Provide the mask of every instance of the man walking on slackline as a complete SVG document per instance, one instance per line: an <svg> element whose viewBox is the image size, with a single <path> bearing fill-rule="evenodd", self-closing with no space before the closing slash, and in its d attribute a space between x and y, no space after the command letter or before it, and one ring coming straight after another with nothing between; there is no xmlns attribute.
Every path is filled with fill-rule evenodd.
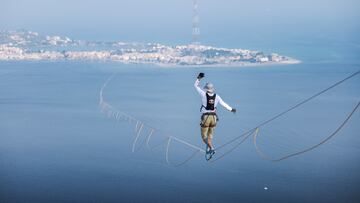
<svg viewBox="0 0 360 203"><path fill-rule="evenodd" d="M231 107L222 100L220 96L216 94L213 84L207 82L203 90L200 86L200 80L205 77L204 73L199 73L195 82L194 86L197 91L201 97L202 105L200 110L202 114L200 126L201 126L201 135L202 139L206 145L206 160L210 160L215 153L214 147L212 143L213 134L217 123L218 119L216 112L216 108L218 103L231 112L236 113L236 109Z"/></svg>

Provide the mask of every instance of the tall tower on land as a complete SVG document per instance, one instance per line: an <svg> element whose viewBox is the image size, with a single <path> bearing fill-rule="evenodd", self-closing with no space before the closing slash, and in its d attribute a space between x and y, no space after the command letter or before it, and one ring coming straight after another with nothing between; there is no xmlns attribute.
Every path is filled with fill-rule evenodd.
<svg viewBox="0 0 360 203"><path fill-rule="evenodd" d="M199 40L200 34L199 21L198 4L198 0L193 0L193 14L192 37L192 44L198 45L199 44L200 44Z"/></svg>

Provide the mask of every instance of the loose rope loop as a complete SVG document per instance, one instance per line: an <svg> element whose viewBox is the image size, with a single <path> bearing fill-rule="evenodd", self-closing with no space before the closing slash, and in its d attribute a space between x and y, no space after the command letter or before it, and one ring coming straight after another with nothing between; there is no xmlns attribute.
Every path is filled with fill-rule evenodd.
<svg viewBox="0 0 360 203"><path fill-rule="evenodd" d="M345 125L350 119L353 115L360 105L360 102L357 103L357 104L351 112L336 130L327 137L317 144L300 151L293 153L288 154L284 156L277 158L272 158L262 151L261 150L257 144L257 140L259 129L260 128L257 128L253 136L253 140L256 151L259 156L263 159L274 162L278 162L289 158L292 157L297 156L315 149L316 148L325 143L335 136L335 135L339 133L339 132Z"/></svg>

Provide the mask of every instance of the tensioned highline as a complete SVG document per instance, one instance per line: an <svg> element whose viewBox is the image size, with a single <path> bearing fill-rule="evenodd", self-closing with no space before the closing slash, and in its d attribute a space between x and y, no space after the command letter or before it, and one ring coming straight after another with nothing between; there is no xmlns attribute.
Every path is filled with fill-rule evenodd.
<svg viewBox="0 0 360 203"><path fill-rule="evenodd" d="M166 141L166 150L165 157L166 163L177 167L183 165L195 157L199 153L205 153L205 150L184 140L174 136L163 133L160 129L153 127L138 119L122 111L117 109L107 102L104 97L104 90L112 79L116 76L116 72L108 78L100 89L99 97L99 106L102 112L106 114L110 118L120 121L120 120L129 122L129 124L135 124L135 137L132 146L132 152L135 152L137 143L141 135L147 130L146 145L150 151L156 147L151 148L149 142L154 135L165 137L164 142ZM242 134L235 137L217 148L218 151L223 148L239 140L241 140L237 144L210 162L212 163L224 157L238 147L251 136L253 136L254 142L254 146L259 156L264 159L275 162L280 161L305 153L314 149L325 143L335 136L345 125L359 108L360 102L354 107L350 113L334 132L332 133L320 142L312 146L294 153L287 154L279 158L272 158L261 151L256 141L260 128L266 125L310 101L341 84L350 79L360 74L360 70L339 81L325 89L307 98L286 110L279 113ZM182 144L187 147L193 149L194 153L190 156L180 163L174 164L171 163L169 157L170 146L172 141L175 141Z"/></svg>

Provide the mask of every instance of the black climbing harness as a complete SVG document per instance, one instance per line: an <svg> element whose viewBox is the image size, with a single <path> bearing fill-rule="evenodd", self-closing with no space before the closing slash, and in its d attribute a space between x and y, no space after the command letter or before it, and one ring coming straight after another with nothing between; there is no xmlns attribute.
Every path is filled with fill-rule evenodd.
<svg viewBox="0 0 360 203"><path fill-rule="evenodd" d="M215 124L214 126L205 126L206 121L208 120L209 116L215 116L216 121L217 122L219 121L218 117L216 113L217 112L206 112L208 113L203 113L201 117L201 119L200 126L203 127L215 127L216 125L216 123ZM207 116L205 120L204 117L206 116Z"/></svg>

